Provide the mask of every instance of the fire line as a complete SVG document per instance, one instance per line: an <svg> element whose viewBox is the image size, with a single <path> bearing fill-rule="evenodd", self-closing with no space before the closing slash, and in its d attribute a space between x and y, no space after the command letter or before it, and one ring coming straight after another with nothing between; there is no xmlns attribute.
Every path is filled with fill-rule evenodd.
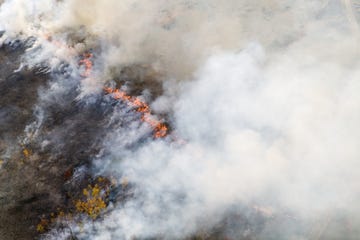
<svg viewBox="0 0 360 240"><path fill-rule="evenodd" d="M106 94L111 94L113 98L117 100L121 100L129 104L130 106L135 108L137 112L141 113L141 121L142 121L148 124L152 127L154 132L153 135L156 138L161 138L165 137L168 133L168 127L162 122L157 120L151 115L151 111L149 105L137 97L133 97L127 94L123 91L115 88L105 87L104 90ZM91 59L93 56L92 52L83 54L83 58L79 61L79 65L84 65L85 71L80 75L83 77L89 77L91 74L93 66L93 63Z"/></svg>
<svg viewBox="0 0 360 240"><path fill-rule="evenodd" d="M112 97L117 100L122 100L126 102L131 106L135 108L137 112L142 113L141 120L142 121L147 123L153 128L154 132L154 137L157 138L162 138L166 136L168 132L168 130L167 126L163 123L155 119L154 118L151 114L150 108L147 104L137 97L133 97L129 95L128 95L123 91L119 89L107 87L105 87L104 90L107 94L112 94Z"/></svg>

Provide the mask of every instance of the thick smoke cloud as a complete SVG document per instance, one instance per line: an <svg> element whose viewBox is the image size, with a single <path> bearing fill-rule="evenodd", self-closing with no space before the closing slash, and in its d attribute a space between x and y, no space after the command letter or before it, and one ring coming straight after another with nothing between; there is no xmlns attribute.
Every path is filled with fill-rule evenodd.
<svg viewBox="0 0 360 240"><path fill-rule="evenodd" d="M109 211L102 221L86 224L83 230L72 227L85 239L129 239L133 237L175 239L188 237L203 230L209 231L231 212L250 212L246 218L252 219L259 213L267 224L255 221L260 227L256 230L226 226L227 235L236 239L252 234L261 239L317 239L322 235L333 238L353 239L360 230L355 227L347 229L346 223L338 223L340 217L351 220L355 226L359 219L359 178L356 170L360 167L358 144L360 137L359 121L360 117L358 44L356 16L341 1L314 1L306 3L302 1L199 1L93 1L75 0L53 1L5 1L1 8L0 19L8 37L18 34L33 35L38 38L37 44L28 55L35 51L37 58L26 57L26 64L36 64L46 60L50 66L57 66L62 60L76 66L76 54L93 47L98 52L93 74L83 82L83 93L99 92L105 81L111 80L117 68L134 64L149 65L158 72L164 86L164 95L155 100L152 105L157 112L170 112L174 132L165 139L142 142L139 146L133 147L149 129L137 121L127 128L117 128L107 134L103 141L104 154L94 161L94 172L115 172L120 176L118 182L129 182L133 187L133 197L123 203L108 207ZM124 117L123 109L119 109L111 118L115 122ZM48 34L54 38L52 42L46 41ZM333 229L322 232L330 223ZM278 230L287 224L292 227ZM75 44L74 38L83 40ZM56 40L65 45L57 45Z"/></svg>
<svg viewBox="0 0 360 240"><path fill-rule="evenodd" d="M359 166L357 142L360 136L357 126L360 116L357 110L360 103L356 93L360 87L356 80L359 76L357 65L344 68L338 61L340 52L329 52L326 60L321 57L302 53L297 57L297 51L304 41L289 49L290 56L280 55L273 59L267 59L259 45L254 44L237 54L225 52L211 57L197 73L194 81L184 86L175 105L175 128L186 143L182 145L161 141L153 142L125 156L117 154L122 150L117 147L123 140L112 139L108 146L117 160L112 162L112 168L118 169L138 187L139 199L129 202L111 213L99 226L101 239L112 237L150 236L164 234L166 238L180 237L189 234L202 224L211 227L226 209L233 207L261 205L271 207L274 215L282 215L281 211L291 211L290 217L299 218L298 225L304 220L309 224L316 219L325 222L328 214L346 213L355 222L359 211L356 203L359 199L357 170ZM296 239L304 235L311 238L303 229L299 232L285 233L277 239ZM274 229L260 239L271 239ZM340 51L347 49L347 43L337 43L344 44Z"/></svg>
<svg viewBox="0 0 360 240"><path fill-rule="evenodd" d="M314 16L314 12L325 5L323 0L312 3L305 3L298 1L229 1L225 3L217 0L205 1L136 1L127 0L123 1L91 1L77 0L55 1L30 1L14 0L5 2L2 6L1 16L3 28L11 35L21 32L28 35L34 35L43 40L50 35L54 38L63 40L73 28L81 36L81 27L85 27L83 38L89 37L83 42L88 48L100 44L102 48L102 70L107 73L111 73L111 69L118 66L139 63L149 64L157 70L167 74L168 78L182 78L191 76L192 72L210 55L217 49L233 49L245 47L250 40L256 40L265 45L281 45L289 43L300 35L307 22L308 18ZM57 46L51 52L60 51ZM89 36L93 36L98 40L93 41ZM80 43L75 48L81 49Z"/></svg>

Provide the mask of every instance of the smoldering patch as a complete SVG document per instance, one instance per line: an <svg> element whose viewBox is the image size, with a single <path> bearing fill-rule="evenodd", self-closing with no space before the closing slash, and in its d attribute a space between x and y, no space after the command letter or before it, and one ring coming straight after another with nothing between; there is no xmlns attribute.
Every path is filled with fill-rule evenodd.
<svg viewBox="0 0 360 240"><path fill-rule="evenodd" d="M11 227L23 213L30 209L34 210L22 224L30 227L28 231L21 230L21 234L27 237L34 236L48 229L56 218L63 219L65 214L70 214L74 211L81 211L73 201L80 201L83 191L89 184L95 188L97 183L102 190L111 185L102 180L98 183L99 178L91 174L92 159L104 155L102 143L108 132L112 129L127 131L131 127L136 132L141 126L144 130L126 144L123 149L133 149L140 143L152 138L152 126L141 121L141 112L136 111L137 107L145 110L145 100L130 101L126 99L118 100L101 88L98 92L80 98L82 81L93 74L92 63L94 59L89 50L75 58L78 62L74 69L74 63L59 59L58 64L54 65L48 61L41 61L32 65L28 65L21 56L26 53L28 57L41 49L21 40L8 40L3 43L1 51L4 55L3 62L12 68L4 68L2 72L6 79L1 79L2 102L1 115L2 126L1 157L1 167L4 172L3 179L11 178L11 182L3 181L7 185L3 202L3 209L5 214L10 214L7 220ZM139 93L140 87L126 87L129 94ZM17 233L17 227L5 231L3 236L10 236ZM108 204L107 196L114 195L113 189L101 198L104 204ZM132 78L134 83L144 84L140 80L136 80L137 76L129 76L126 81ZM113 81L108 83L117 86L121 86L122 82ZM85 209L89 209L86 204L90 204L90 199L83 202ZM151 116L150 111L146 110L147 117ZM18 71L18 66L23 63L23 67ZM130 103L140 103L139 107ZM13 205L10 201L19 202ZM56 41L51 38L50 43ZM121 196L127 195L122 192ZM117 198L111 197L112 201Z"/></svg>
<svg viewBox="0 0 360 240"><path fill-rule="evenodd" d="M356 40L348 25L349 19L354 27L355 19L347 14L349 7L343 8L339 1L319 1L310 3L281 1L229 1L225 4L218 1L159 1L148 3L138 1L108 2L74 0L58 1L35 1L8 0L1 7L1 27L7 30L2 37L1 57L4 61L0 68L5 77L1 79L1 110L0 171L4 170L3 180L11 179L10 184L2 184L5 193L0 196L9 226L3 233L10 238L22 231L21 235L30 238L40 233L45 238L129 238L184 239L190 238L215 239L275 239L335 237L351 239L359 231L348 222L356 223L358 218L356 173L358 152L357 147L358 98ZM31 213L17 230L16 224L24 213ZM258 42L249 46L254 39Z"/></svg>

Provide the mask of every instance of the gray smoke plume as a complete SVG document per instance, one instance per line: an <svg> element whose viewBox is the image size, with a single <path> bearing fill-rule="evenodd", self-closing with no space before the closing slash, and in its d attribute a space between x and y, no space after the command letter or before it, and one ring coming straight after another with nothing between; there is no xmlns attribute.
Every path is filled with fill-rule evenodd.
<svg viewBox="0 0 360 240"><path fill-rule="evenodd" d="M122 202L114 202L101 220L83 224L69 223L73 232L54 230L44 237L63 240L75 233L79 239L187 239L203 233L205 239L356 239L359 233L359 177L360 101L358 96L360 71L357 16L350 1L322 0L308 2L284 0L228 1L211 0L173 1L96 1L74 0L52 1L39 0L35 1L7 0L0 7L0 25L6 32L3 38L35 36L36 42L24 55L22 65L32 67L45 64L51 73L65 61L73 70L66 80L60 78L53 81L49 91L39 91L37 120L26 128L34 132L43 125L48 109L55 101L66 107L69 102L61 101L66 92L78 87L73 97L81 104L101 108L95 100L105 84L114 84L120 81L147 86L154 84L145 77L139 82L129 82L123 72L130 65L138 75L145 68L162 86L162 90L153 95L145 90L137 95L150 102L155 113L167 114L172 131L163 139L146 138L152 128L137 119L127 106L117 105L98 125L102 130L91 135L102 148L91 160L93 174L112 174L120 185L131 184L131 196ZM84 70L78 67L78 56L91 48L94 53L94 65L91 75L75 83L76 76ZM61 143L61 128L52 134L54 143Z"/></svg>

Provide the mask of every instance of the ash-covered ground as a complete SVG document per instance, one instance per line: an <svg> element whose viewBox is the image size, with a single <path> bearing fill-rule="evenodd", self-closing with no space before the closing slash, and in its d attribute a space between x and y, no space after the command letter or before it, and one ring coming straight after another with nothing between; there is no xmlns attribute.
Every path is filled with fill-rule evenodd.
<svg viewBox="0 0 360 240"><path fill-rule="evenodd" d="M100 177L110 182L116 172L106 170L104 177L92 165L92 160L98 163L109 154L104 149L103 142L111 131L128 131L132 124L140 124L141 114L125 100L115 98L105 92L92 95L83 100L78 99L79 85L85 76L71 77L72 68L66 63L61 63L55 70L50 70L47 66L21 67L21 59L27 49L31 48L35 40L31 37L25 40L7 39L1 47L2 70L1 89L1 184L1 239L36 239L46 237L48 231L55 231L54 239L64 231L67 239L76 239L76 235L71 230L71 225L64 224L61 214L65 214L65 221L74 221L78 224L91 219L90 214L81 212L76 206L76 200L82 199L84 190L97 183ZM199 231L193 239L215 239L227 237L226 226L235 224L238 231L245 236L241 239L253 239L251 235L259 230L266 220L265 214L256 209L243 208L240 212L229 211L227 218L219 218L216 226ZM117 73L119 77L111 83L116 86L125 86L129 95L141 95L146 88L147 101L151 101L162 94L162 85L153 78L158 75L142 65L126 66ZM110 186L109 192L104 200L107 205L121 205L134 196L130 186L119 183L106 183L101 187ZM137 138L128 138L122 145L123 151L134 151L155 138L152 128L146 127ZM58 81L62 81L62 86L66 90L59 92L50 88ZM98 221L107 216L101 213L93 221ZM81 56L79 56L79 66L81 69ZM163 119L167 117L166 113L162 115ZM176 138L170 141L181 141Z"/></svg>
<svg viewBox="0 0 360 240"><path fill-rule="evenodd" d="M298 0L206 0L173 1L159 0L148 2L135 0L4 0L0 7L0 163L0 239L202 239L283 240L357 239L360 234L360 180L359 176L360 104L359 94L360 88L359 3L348 0L319 0L306 2Z"/></svg>
<svg viewBox="0 0 360 240"><path fill-rule="evenodd" d="M59 211L74 211L74 206L72 202L95 177L89 168L90 160L98 154L101 147L101 140L113 126L109 119L115 108L124 106L113 99L102 94L93 97L89 105L76 100L78 83L68 81L69 77L65 63L55 70L50 72L46 67L39 67L19 69L22 55L33 43L33 37L23 41L17 39L9 40L2 45L1 50L1 173L1 229L1 239L33 239L40 233L36 228L42 218L48 218L50 214ZM61 77L65 83L67 81L66 91L59 94L50 95L49 99L43 100L39 98L39 92L47 92L53 80ZM125 127L132 121L137 121L137 116L130 114L122 119L121 125ZM140 90L134 87L133 92Z"/></svg>

